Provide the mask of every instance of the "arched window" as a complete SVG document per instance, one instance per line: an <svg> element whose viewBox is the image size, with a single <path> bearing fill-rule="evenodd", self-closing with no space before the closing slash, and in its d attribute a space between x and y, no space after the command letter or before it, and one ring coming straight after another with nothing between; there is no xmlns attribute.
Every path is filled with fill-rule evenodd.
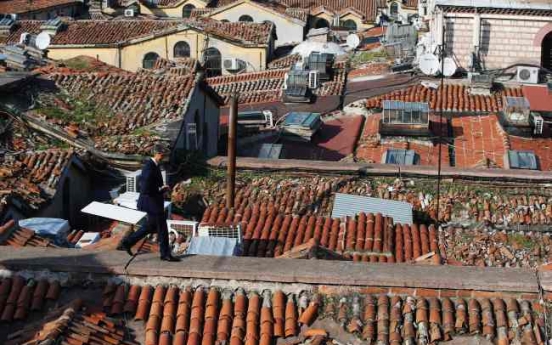
<svg viewBox="0 0 552 345"><path fill-rule="evenodd" d="M221 55L220 51L217 48L211 47L205 51L205 68L207 77L218 76L222 74L222 70Z"/></svg>
<svg viewBox="0 0 552 345"><path fill-rule="evenodd" d="M357 26L356 22L350 19L342 22L342 26L348 30L349 31L355 31L357 30Z"/></svg>
<svg viewBox="0 0 552 345"><path fill-rule="evenodd" d="M191 4L188 4L184 6L182 10L182 17L185 18L189 18L191 15L192 10L195 9L195 6Z"/></svg>
<svg viewBox="0 0 552 345"><path fill-rule="evenodd" d="M398 16L399 10L399 4L397 2L393 2L390 6L390 14L393 18L394 17Z"/></svg>
<svg viewBox="0 0 552 345"><path fill-rule="evenodd" d="M150 52L146 54L143 59L143 68L146 69L152 69L154 66L156 61L159 57L160 56L156 53L154 52Z"/></svg>
<svg viewBox="0 0 552 345"><path fill-rule="evenodd" d="M551 32L546 35L542 41L541 60L542 67L549 69L552 69L552 32Z"/></svg>
<svg viewBox="0 0 552 345"><path fill-rule="evenodd" d="M174 49L174 58L186 57L190 57L190 47L188 43L184 41L180 41L175 44Z"/></svg>
<svg viewBox="0 0 552 345"><path fill-rule="evenodd" d="M316 21L315 26L316 29L323 28L329 28L330 26L328 21L322 18L320 18Z"/></svg>
<svg viewBox="0 0 552 345"><path fill-rule="evenodd" d="M243 15L239 17L239 22L252 22L254 21L252 17L248 15Z"/></svg>

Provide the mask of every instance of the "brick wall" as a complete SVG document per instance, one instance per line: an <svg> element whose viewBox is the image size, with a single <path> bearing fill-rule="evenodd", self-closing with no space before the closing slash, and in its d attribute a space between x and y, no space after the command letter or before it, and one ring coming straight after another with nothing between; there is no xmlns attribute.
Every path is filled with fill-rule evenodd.
<svg viewBox="0 0 552 345"><path fill-rule="evenodd" d="M541 46L533 46L533 41L539 30L549 23L539 18L533 20L522 18L517 19L512 16L501 18L487 18L482 15L481 20L480 51L480 55L485 67L489 69L502 68L518 62L531 63L541 65ZM470 54L472 50L473 18L469 17L446 17L446 23L447 33L446 37L447 43L460 64L463 68L467 69Z"/></svg>

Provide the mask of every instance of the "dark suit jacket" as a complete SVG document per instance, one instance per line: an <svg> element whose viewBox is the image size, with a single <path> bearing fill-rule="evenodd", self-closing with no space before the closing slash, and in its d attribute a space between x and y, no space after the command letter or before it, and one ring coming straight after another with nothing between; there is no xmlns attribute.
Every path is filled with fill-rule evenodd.
<svg viewBox="0 0 552 345"><path fill-rule="evenodd" d="M145 212L149 214L159 215L164 213L164 202L163 193L159 190L163 185L163 180L160 168L154 163L152 159L148 159L143 166L140 178L140 193L137 204L138 210Z"/></svg>

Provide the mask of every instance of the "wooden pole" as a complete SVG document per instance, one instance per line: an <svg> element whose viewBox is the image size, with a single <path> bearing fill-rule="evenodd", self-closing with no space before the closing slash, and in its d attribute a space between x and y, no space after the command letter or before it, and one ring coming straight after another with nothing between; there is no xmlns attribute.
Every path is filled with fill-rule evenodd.
<svg viewBox="0 0 552 345"><path fill-rule="evenodd" d="M227 182L226 201L226 205L229 209L234 207L235 191L236 163L236 148L237 142L236 134L237 130L238 96L237 94L232 94L230 101L229 123L228 138L228 147Z"/></svg>

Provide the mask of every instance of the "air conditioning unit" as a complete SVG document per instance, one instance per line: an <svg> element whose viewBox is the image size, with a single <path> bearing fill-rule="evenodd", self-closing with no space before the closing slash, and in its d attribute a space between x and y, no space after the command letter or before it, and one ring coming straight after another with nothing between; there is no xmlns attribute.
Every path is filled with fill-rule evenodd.
<svg viewBox="0 0 552 345"><path fill-rule="evenodd" d="M245 64L242 60L235 58L227 58L223 60L223 65L226 70L233 71L237 71L241 70L245 68Z"/></svg>
<svg viewBox="0 0 552 345"><path fill-rule="evenodd" d="M533 134L537 135L541 135L543 132L544 121L541 115L534 113L532 113L530 118L533 129Z"/></svg>
<svg viewBox="0 0 552 345"><path fill-rule="evenodd" d="M141 174L141 170L137 170L137 171L126 174L126 191L129 192L133 192L138 193L139 191L139 181Z"/></svg>
<svg viewBox="0 0 552 345"><path fill-rule="evenodd" d="M517 81L521 83L532 84L536 84L538 83L539 75L539 68L535 67L531 67L519 66L517 69Z"/></svg>
<svg viewBox="0 0 552 345"><path fill-rule="evenodd" d="M309 88L311 89L315 89L319 87L319 82L320 80L319 75L319 71L310 71L309 74L308 78Z"/></svg>
<svg viewBox="0 0 552 345"><path fill-rule="evenodd" d="M124 12L124 16L127 17L134 17L135 15L134 9L125 9Z"/></svg>

